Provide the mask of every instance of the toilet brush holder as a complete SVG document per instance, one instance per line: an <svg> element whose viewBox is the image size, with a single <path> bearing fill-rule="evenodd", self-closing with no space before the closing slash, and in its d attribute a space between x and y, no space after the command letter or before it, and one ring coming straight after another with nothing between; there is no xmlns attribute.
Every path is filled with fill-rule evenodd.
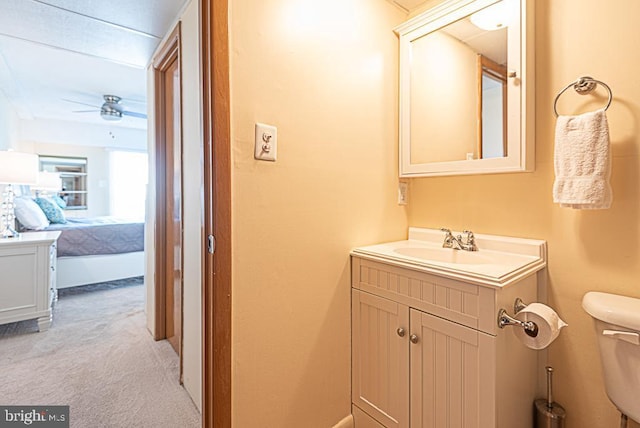
<svg viewBox="0 0 640 428"><path fill-rule="evenodd" d="M549 366L546 367L547 383L547 399L536 399L534 403L535 411L535 428L565 428L565 423L566 413L563 407L557 403L553 402L552 391L552 382L553 368Z"/></svg>

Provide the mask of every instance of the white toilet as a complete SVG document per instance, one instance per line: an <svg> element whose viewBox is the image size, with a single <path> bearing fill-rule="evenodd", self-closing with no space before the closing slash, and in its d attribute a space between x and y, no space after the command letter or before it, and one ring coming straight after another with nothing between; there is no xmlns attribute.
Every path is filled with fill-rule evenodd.
<svg viewBox="0 0 640 428"><path fill-rule="evenodd" d="M594 318L607 395L622 413L625 421L625 415L636 421L640 421L640 355L640 299L599 292L587 292L583 298L582 305L585 311Z"/></svg>

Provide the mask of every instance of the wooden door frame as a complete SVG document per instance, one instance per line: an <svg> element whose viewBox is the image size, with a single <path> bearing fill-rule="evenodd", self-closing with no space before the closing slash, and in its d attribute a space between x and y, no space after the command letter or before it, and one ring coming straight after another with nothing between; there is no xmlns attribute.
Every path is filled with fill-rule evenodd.
<svg viewBox="0 0 640 428"><path fill-rule="evenodd" d="M503 156L507 156L508 145L507 142L507 67L499 64L479 53L477 56L477 109L477 158L482 160L483 156L483 77L485 73L493 79L501 82L503 99L502 107L503 117Z"/></svg>
<svg viewBox="0 0 640 428"><path fill-rule="evenodd" d="M179 71L181 67L180 45L181 41L181 28L179 22L160 50L153 64L155 97L154 101L155 133L155 233L155 251L154 282L155 303L154 340L161 340L166 338L166 279L167 275L165 262L166 224L169 220L166 215L167 198L166 187L167 173L166 169L167 151L167 138L164 121L159 118L165 117L166 108L163 88L164 74L170 65L177 61ZM180 379L182 379L182 327L179 340L180 346ZM181 112L178 116L180 132L180 140L182 137L182 123ZM181 87L178 87L178 102L181 106ZM181 325L183 322L182 308L179 315ZM181 270L183 264L181 260Z"/></svg>
<svg viewBox="0 0 640 428"><path fill-rule="evenodd" d="M228 29L228 0L200 0L200 10L203 135L204 189L204 207L202 249L203 253L202 302L203 327L202 346L203 373L202 392L203 428L231 428L231 217L230 114ZM215 254L207 252L208 235L215 236Z"/></svg>

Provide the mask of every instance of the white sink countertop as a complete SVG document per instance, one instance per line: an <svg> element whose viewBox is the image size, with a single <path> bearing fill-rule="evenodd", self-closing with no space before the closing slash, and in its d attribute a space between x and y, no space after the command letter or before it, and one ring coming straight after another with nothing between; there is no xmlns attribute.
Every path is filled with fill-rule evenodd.
<svg viewBox="0 0 640 428"><path fill-rule="evenodd" d="M490 235L475 234L475 241L479 251L456 250L441 247L446 233L439 230L409 227L408 240L398 241L355 248L350 254L363 258L392 264L436 275L481 285L504 287L538 271L546 267L546 241ZM456 236L461 232L451 232Z"/></svg>

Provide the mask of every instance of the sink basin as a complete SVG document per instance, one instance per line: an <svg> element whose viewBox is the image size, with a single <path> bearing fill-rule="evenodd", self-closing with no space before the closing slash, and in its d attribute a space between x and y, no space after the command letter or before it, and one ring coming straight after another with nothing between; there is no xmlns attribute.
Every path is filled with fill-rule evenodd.
<svg viewBox="0 0 640 428"><path fill-rule="evenodd" d="M490 258L477 251L471 252L472 251L456 250L445 248L415 247L401 247L392 249L394 253L401 255L424 260L426 261L430 260L435 262L439 262L457 264L495 264L497 261Z"/></svg>
<svg viewBox="0 0 640 428"><path fill-rule="evenodd" d="M387 263L391 263L442 276L483 285L504 286L541 269L546 265L546 245L545 241L518 238L476 234L476 241L479 251L456 250L442 247L443 235L442 231L430 229L409 228L409 239L405 240L367 246L353 249L352 254L357 256Z"/></svg>

